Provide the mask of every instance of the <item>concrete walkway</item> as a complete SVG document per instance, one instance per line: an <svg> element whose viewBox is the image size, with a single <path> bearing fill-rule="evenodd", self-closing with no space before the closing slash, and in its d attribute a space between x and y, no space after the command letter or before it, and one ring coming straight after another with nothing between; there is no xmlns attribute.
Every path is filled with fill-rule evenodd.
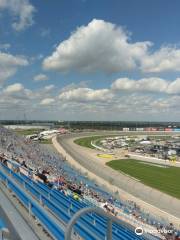
<svg viewBox="0 0 180 240"><path fill-rule="evenodd" d="M5 215L8 223L9 223L8 227L10 231L11 234L10 239L15 240L33 240L40 240L31 228L13 205L7 197L3 192L0 186L0 206L3 210L3 212Z"/></svg>
<svg viewBox="0 0 180 240"><path fill-rule="evenodd" d="M151 188L128 176L117 172L106 166L104 166L91 158L90 159L86 152L86 148L79 146L72 142L74 138L87 136L86 132L85 134L78 134L66 135L60 136L58 140L54 137L52 141L55 147L66 159L72 166L79 170L86 175L91 179L96 181L102 188L114 194L118 197L125 200L131 200L136 202L143 209L147 212L149 212L158 217L174 223L178 227L180 228L180 200L179 200L161 192ZM108 134L104 132L107 136Z"/></svg>

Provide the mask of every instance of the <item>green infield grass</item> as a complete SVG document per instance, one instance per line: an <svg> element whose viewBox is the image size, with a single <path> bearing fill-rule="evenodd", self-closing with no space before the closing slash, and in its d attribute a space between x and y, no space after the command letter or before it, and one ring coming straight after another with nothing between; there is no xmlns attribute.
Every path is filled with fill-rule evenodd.
<svg viewBox="0 0 180 240"><path fill-rule="evenodd" d="M94 148L91 144L91 141L94 141L105 137L103 136L104 137L100 136L93 136L91 137L87 137L81 138L74 140L75 143L81 146L91 148L93 149Z"/></svg>
<svg viewBox="0 0 180 240"><path fill-rule="evenodd" d="M110 167L118 171L122 172L135 178L140 180L143 183L153 188L155 188L161 191L177 198L180 199L180 169L179 167L171 166L166 166L158 164L144 162L136 160L130 159L126 160L114 160L107 163L106 164Z"/></svg>
<svg viewBox="0 0 180 240"><path fill-rule="evenodd" d="M92 140L95 144L96 142L96 145L101 146L100 141L100 140L104 139L108 137L112 137L112 136L114 137L119 135L106 135L104 136L94 136L79 138L73 141L75 142L75 143L81 146L90 148L94 149L94 148L91 144Z"/></svg>
<svg viewBox="0 0 180 240"><path fill-rule="evenodd" d="M87 137L79 138L73 141L77 144L84 147L93 148L91 149L95 148L91 145L91 141L92 141L97 144L95 145L101 146L100 140L101 141L103 139L108 138L106 137L111 137L120 136L117 134L111 135L97 136L91 136ZM160 136L159 138L163 140L168 139L169 139L169 136ZM133 139L129 141L129 145L132 146L134 143L134 139ZM150 138L152 137L154 139L158 137L159 136L149 136Z"/></svg>

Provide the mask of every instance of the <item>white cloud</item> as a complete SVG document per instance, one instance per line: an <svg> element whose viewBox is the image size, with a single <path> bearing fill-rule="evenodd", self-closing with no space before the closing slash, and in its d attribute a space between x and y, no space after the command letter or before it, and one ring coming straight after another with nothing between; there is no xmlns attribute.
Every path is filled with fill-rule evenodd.
<svg viewBox="0 0 180 240"><path fill-rule="evenodd" d="M180 111L180 107L178 105L178 96L168 97L165 96L161 98L157 96L152 95L148 95L141 93L128 93L121 95L117 92L112 95L114 96L107 101L105 96L104 99L106 101L102 101L96 100L92 101L92 99L84 101L77 97L63 98L60 101L59 106L63 109L64 113L68 113L77 118L86 120L88 119L95 120L93 119L112 120L117 120L122 119L126 120L129 119L134 120L139 119L139 120L143 119L147 120L155 118L160 120L164 117L168 118L169 117L177 116L178 112ZM162 118L162 116L165 112L166 116L164 114Z"/></svg>
<svg viewBox="0 0 180 240"><path fill-rule="evenodd" d="M152 107L158 110L162 110L161 111L172 108L174 110L180 110L179 101L180 103L180 96L173 96L171 97L163 98L159 98L153 101L151 104Z"/></svg>
<svg viewBox="0 0 180 240"><path fill-rule="evenodd" d="M19 83L16 83L8 86L4 89L4 93L9 93L10 94L15 92L19 92L23 90L24 89L23 85Z"/></svg>
<svg viewBox="0 0 180 240"><path fill-rule="evenodd" d="M180 78L175 79L177 80L172 81L168 81L161 78L149 77L151 78L145 78L137 80L134 80L126 78L120 78L113 82L111 86L112 90L118 90L136 92L160 92L168 94L180 94Z"/></svg>
<svg viewBox="0 0 180 240"><path fill-rule="evenodd" d="M48 79L47 75L43 74L39 74L35 76L34 77L34 81L44 81L48 80Z"/></svg>
<svg viewBox="0 0 180 240"><path fill-rule="evenodd" d="M16 84L9 85L5 88L0 89L0 114L2 114L4 110L6 114L11 115L13 119L14 118L14 114L19 114L23 115L27 109L28 113L32 113L34 111L37 113L31 117L35 118L38 113L42 114L42 108L43 104L45 106L49 105L53 103L52 99L56 96L54 96L48 92L50 91L43 89L45 88L41 88L34 90L28 89L24 87L21 83L14 83Z"/></svg>
<svg viewBox="0 0 180 240"><path fill-rule="evenodd" d="M145 56L144 57L141 62L141 70L144 72L151 72L155 73L169 71L180 71L180 49L169 47L163 47L159 50L158 50L152 54L148 54Z"/></svg>
<svg viewBox="0 0 180 240"><path fill-rule="evenodd" d="M32 94L33 94L31 90L27 89L20 83L14 83L16 84L9 85L5 88L3 90L1 94L0 95L2 95L2 98L8 101L11 101L13 105L17 100L18 102L22 101L26 101L31 99Z"/></svg>
<svg viewBox="0 0 180 240"><path fill-rule="evenodd" d="M171 82L168 86L167 93L174 94L180 94L180 78L177 78L177 79Z"/></svg>
<svg viewBox="0 0 180 240"><path fill-rule="evenodd" d="M49 70L53 70L61 72L77 71L82 72L100 72L111 73L135 70L150 73L156 73L168 71L180 71L180 49L176 47L163 46L155 51L151 50L152 42L148 41L132 43L128 32L126 31L120 26L101 20L94 19L86 26L82 26L76 29L67 40L65 40L58 45L53 53L48 57L44 59L43 64L44 69Z"/></svg>
<svg viewBox="0 0 180 240"><path fill-rule="evenodd" d="M104 96L104 100L100 101L97 99L87 98L86 96L78 97L78 93L87 92L82 90L83 91L74 91L74 94L70 93L61 95L60 101L59 105L61 110L63 109L64 114L69 113L72 119L76 118L86 120L88 119L93 120L112 120L112 116L114 120L129 120L127 119L136 120L142 120L142 118L145 120L165 120L172 119L177 120L180 112L179 100L180 96L174 96L166 95L160 96L152 94L148 94L141 92L140 93L126 92L122 95L118 92L114 92L113 96L107 100L106 96Z"/></svg>
<svg viewBox="0 0 180 240"><path fill-rule="evenodd" d="M61 92L67 92L67 91L76 89L81 88L88 88L88 81L80 81L82 82L75 83L73 82L67 85L62 88L61 87Z"/></svg>
<svg viewBox="0 0 180 240"><path fill-rule="evenodd" d="M56 87L52 84L50 85L48 85L43 88L47 91L50 91L54 89Z"/></svg>
<svg viewBox="0 0 180 240"><path fill-rule="evenodd" d="M134 92L129 90L127 91L123 90L123 95L120 91L116 91L113 89L95 89L84 87L71 86L71 88L67 87L61 88L58 97L56 91L50 91L55 87L50 85L35 90L27 89L20 83L16 83L0 89L0 111L1 115L5 116L11 112L12 116L17 115L23 117L24 111L28 110L29 117L39 119L45 118L47 119L56 117L60 119L62 115L63 118L85 120L89 119L92 120L113 120L125 119L123 120L132 119L130 120L142 119L149 120L156 119L161 120L164 118L177 120L180 112L180 106L179 104L180 96L173 94L174 95L162 94L160 95L149 92L147 95L145 91ZM171 83L167 81L168 85L165 91L166 93Z"/></svg>
<svg viewBox="0 0 180 240"><path fill-rule="evenodd" d="M69 101L77 101L81 102L92 101L107 101L113 97L113 95L108 89L104 89L96 90L88 88L75 88L77 89L73 89L65 91L61 93L60 92L59 98L60 100Z"/></svg>
<svg viewBox="0 0 180 240"><path fill-rule="evenodd" d="M34 23L33 16L33 15L35 11L35 7L31 4L30 4L29 0L0 0L0 11L4 10L8 10L16 19L15 20L12 24L13 29L17 31L20 31L25 29L30 26Z"/></svg>
<svg viewBox="0 0 180 240"><path fill-rule="evenodd" d="M28 62L26 58L21 56L14 56L10 54L0 52L0 83L4 82L5 80L9 78L15 74L18 68L19 67L23 66L27 66L28 64Z"/></svg>
<svg viewBox="0 0 180 240"><path fill-rule="evenodd" d="M153 92L162 92L166 91L168 86L168 82L160 78L150 77L152 78L145 78L138 80L133 80L126 78L122 78L115 80L111 86L113 90L121 90L130 91Z"/></svg>
<svg viewBox="0 0 180 240"><path fill-rule="evenodd" d="M43 99L40 103L42 105L49 105L55 102L56 101L52 98L47 98Z"/></svg>
<svg viewBox="0 0 180 240"><path fill-rule="evenodd" d="M147 53L148 47L152 44L149 42L142 42L130 43L130 40L128 34L122 27L118 27L114 24L100 20L93 19L87 26L82 26L78 28L75 32L73 32L70 38L60 43L59 45L53 53L43 61L43 65L44 69L51 70L56 70L62 72L67 72L73 70L84 72L90 72L101 71L109 73L115 72L126 71L134 69L138 66L140 59L144 57Z"/></svg>

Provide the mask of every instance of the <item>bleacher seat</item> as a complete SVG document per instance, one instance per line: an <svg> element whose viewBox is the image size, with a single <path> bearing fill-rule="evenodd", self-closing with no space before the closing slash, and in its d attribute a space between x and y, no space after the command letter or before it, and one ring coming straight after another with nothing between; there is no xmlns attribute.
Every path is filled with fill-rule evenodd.
<svg viewBox="0 0 180 240"><path fill-rule="evenodd" d="M55 214L58 219L65 224L67 224L73 215L81 209L88 206L88 204L83 202L78 201L74 199L70 196L66 196L58 190L51 189L46 185L42 183L34 181L28 177L22 174L14 172L6 166L2 165L5 171L11 175L13 180L15 180L19 184L24 186L24 190L30 192L33 197L38 200L39 204L45 205L53 214ZM98 215L93 213L94 214L87 214L80 218L73 229L83 238L89 240L95 240L99 239L101 240L106 239L106 235L107 219ZM125 226L121 225L113 224L112 228L113 240L136 240L143 239L143 237L138 236L130 229ZM3 179L3 176L0 177Z"/></svg>

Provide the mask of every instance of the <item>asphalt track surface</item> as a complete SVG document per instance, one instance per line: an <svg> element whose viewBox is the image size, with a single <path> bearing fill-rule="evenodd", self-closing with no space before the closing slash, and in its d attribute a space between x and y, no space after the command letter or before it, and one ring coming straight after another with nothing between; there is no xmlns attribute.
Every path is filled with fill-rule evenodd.
<svg viewBox="0 0 180 240"><path fill-rule="evenodd" d="M154 207L162 212L164 217L168 219L175 217L176 221L178 218L180 224L180 200L177 199L159 191L150 187L146 186L140 182L135 179L131 178L131 177L115 171L107 166L102 166L102 164L97 161L92 160L88 154L87 155L81 150L86 148L79 146L73 142L74 139L89 136L93 136L97 135L101 136L106 135L127 135L125 136L132 135L163 135L178 134L176 133L172 133L150 132L152 133L138 132L123 132L97 131L99 132L82 133L78 133L72 134L62 135L58 137L58 141L63 149L78 163L89 171L93 173L99 177L131 195L145 203L149 206L149 210L151 213L151 206Z"/></svg>

